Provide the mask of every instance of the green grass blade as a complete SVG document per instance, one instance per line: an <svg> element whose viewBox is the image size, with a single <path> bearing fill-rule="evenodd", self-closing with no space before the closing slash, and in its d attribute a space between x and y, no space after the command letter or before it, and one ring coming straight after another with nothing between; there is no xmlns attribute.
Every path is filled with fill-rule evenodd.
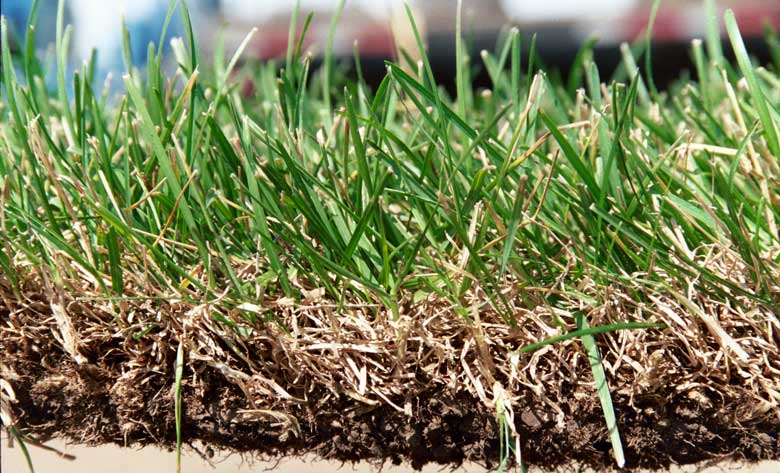
<svg viewBox="0 0 780 473"><path fill-rule="evenodd" d="M780 160L780 138L776 124L769 112L769 108L766 97L758 80L753 66L746 49L733 12L730 8L726 12L724 17L727 31L740 69L747 82L750 93L755 107L764 130L764 134L769 150L776 159Z"/></svg>
<svg viewBox="0 0 780 473"><path fill-rule="evenodd" d="M717 11L717 0L704 0L705 18L706 32L705 36L707 53L711 61L717 65L725 64L722 48L720 32L720 26L719 15Z"/></svg>
<svg viewBox="0 0 780 473"><path fill-rule="evenodd" d="M11 435L17 442L27 465L28 469L30 473L35 473L35 469L30 453L23 436L18 430L15 426L11 425L7 426L7 430Z"/></svg>
<svg viewBox="0 0 780 473"><path fill-rule="evenodd" d="M646 31L645 42L645 71L651 95L654 100L658 100L659 94L653 77L652 60L652 35L654 26L661 0L654 0L651 9L650 17Z"/></svg>
<svg viewBox="0 0 780 473"><path fill-rule="evenodd" d="M580 337L584 346L594 376L595 386L599 396L606 424L613 450L613 454L618 468L622 468L625 464L625 457L619 432L617 422L617 417L615 413L605 371L602 364L600 354L595 339L592 334L585 334ZM577 325L580 330L587 330L589 325L583 313L576 314Z"/></svg>
<svg viewBox="0 0 780 473"><path fill-rule="evenodd" d="M580 155L563 133L548 115L544 111L540 111L539 116L560 146L564 154L584 183L592 196L599 196L599 187L597 183L593 172L591 168L585 164Z"/></svg>
<svg viewBox="0 0 780 473"><path fill-rule="evenodd" d="M606 333L624 330L638 330L661 329L666 328L665 324L653 323L629 322L624 322L592 327L582 328L572 331L521 347L518 351L520 353L530 353L540 349L546 346L555 344L563 341Z"/></svg>
<svg viewBox="0 0 780 473"><path fill-rule="evenodd" d="M68 60L68 49L71 33L70 25L64 29L64 10L65 0L59 0L57 9L55 42L57 63L57 93L64 116L66 126L73 132L75 129L72 115L70 107L65 78L66 76Z"/></svg>
<svg viewBox="0 0 780 473"><path fill-rule="evenodd" d="M300 5L300 0L294 0L293 5L288 33L288 37L287 50L285 60L285 69L288 79L294 78L294 67L293 57L295 49L296 40L296 35L298 28Z"/></svg>
<svg viewBox="0 0 780 473"><path fill-rule="evenodd" d="M466 98L467 94L466 83L465 68L467 67L462 35L462 0L458 0L456 8L455 58L456 62L456 78L455 78L457 94L457 113L462 117L466 116L466 109L467 103Z"/></svg>
<svg viewBox="0 0 780 473"><path fill-rule="evenodd" d="M338 0L334 13L332 14L331 21L328 31L327 43L324 55L323 84L323 91L324 107L326 111L332 110L331 99L331 86L333 62L333 45L336 28L339 22L344 5L345 0Z"/></svg>

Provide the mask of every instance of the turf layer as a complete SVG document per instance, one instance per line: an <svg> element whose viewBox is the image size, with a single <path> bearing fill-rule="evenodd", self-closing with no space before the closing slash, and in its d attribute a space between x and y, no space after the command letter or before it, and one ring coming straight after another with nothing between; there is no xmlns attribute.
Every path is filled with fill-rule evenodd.
<svg viewBox="0 0 780 473"><path fill-rule="evenodd" d="M49 91L46 70L30 41L12 51L4 22L0 128L0 412L5 428L26 446L59 434L84 443L199 445L267 455L312 453L337 459L456 463L469 459L502 468L512 464L655 467L717 458L780 458L780 235L780 40L769 30L766 41L778 61L763 68L751 63L731 12L724 19L738 63L725 62L717 34L692 44L694 80L684 78L664 92L637 72L637 59L650 63L649 41L622 48L624 63L611 79L593 65L590 45L583 48L566 83L535 65L534 45L522 45L517 30L508 30L493 53L470 58L458 34L456 96L450 97L436 83L416 26L417 61L404 51L376 90L345 78L330 59L314 71L293 23L285 65L238 63L252 33L228 61L219 46L210 66L202 63L185 8L185 39L172 42L176 73L166 74L162 48L150 46L144 71L127 63L121 89L96 90L94 60L66 79L69 34L60 8L55 49L56 87ZM493 87L475 91L471 85L473 67L485 67Z"/></svg>

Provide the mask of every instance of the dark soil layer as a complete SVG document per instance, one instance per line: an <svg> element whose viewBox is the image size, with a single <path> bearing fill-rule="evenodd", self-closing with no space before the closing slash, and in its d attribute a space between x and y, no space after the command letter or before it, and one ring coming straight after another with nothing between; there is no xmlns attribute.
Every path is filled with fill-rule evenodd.
<svg viewBox="0 0 780 473"><path fill-rule="evenodd" d="M542 310L520 312L518 327L511 330L496 314L485 310L480 321L467 323L455 316L434 317L437 307L418 303L415 316L402 315L397 322L380 312L364 318L328 310L324 301L314 309L279 309L280 322L249 321L226 311L220 316L235 325L232 331L212 315L215 308L174 302L123 302L117 315L108 304L50 299L28 286L24 302L0 297L0 412L23 433L42 440L63 436L76 443L172 447L176 443L174 374L178 348L185 354L182 393L184 443L262 456L311 455L341 461L410 462L415 468L431 462L452 465L469 461L495 467L501 460L501 419L513 418L525 463L550 467L581 464L602 468L616 465L590 367L579 340L567 340L532 353L519 353L516 349L551 335L541 331L553 317ZM772 312L720 313L721 330L715 338L704 321L658 297L658 317L669 329L624 331L597 336L616 412L628 467L654 468L724 459L755 461L780 458L778 322ZM608 310L590 312L592 324L610 323ZM630 309L614 316L631 321ZM736 350L722 347L729 339Z"/></svg>
<svg viewBox="0 0 780 473"><path fill-rule="evenodd" d="M198 388L185 383L183 435L187 442L200 441L208 447L262 455L298 455L314 453L323 458L344 461L410 461L416 469L429 462L453 464L469 461L495 466L499 460L499 434L495 413L467 394L443 389L421 393L411 401L412 417L385 405L372 408L346 397L323 406L314 401L301 403L285 412L252 417L245 412L245 398L236 386L226 383L221 375L207 369L199 374ZM39 438L63 436L80 443L173 446L176 439L170 373L146 373L143 384L126 384L121 393L117 391L118 381L97 369L78 369L62 355L62 359L49 358L45 368L34 356L27 359L18 356L5 360L6 368L20 376L16 381L18 425ZM628 411L642 414L621 415L620 424L629 467L665 467L672 463L686 464L725 456L753 461L777 458L780 451L780 429L776 418L759 418L747 425L736 425L730 413L702 408L695 402L677 397L672 392L634 401L634 409L621 409L628 399L616 397L617 413ZM590 401L571 400L563 429L552 420L554 414L533 401L517 411L516 427L521 436L523 460L530 464L552 467L578 462L604 468L614 464L600 409ZM283 426L286 414L295 416L297 425ZM317 400L314 392L308 399Z"/></svg>

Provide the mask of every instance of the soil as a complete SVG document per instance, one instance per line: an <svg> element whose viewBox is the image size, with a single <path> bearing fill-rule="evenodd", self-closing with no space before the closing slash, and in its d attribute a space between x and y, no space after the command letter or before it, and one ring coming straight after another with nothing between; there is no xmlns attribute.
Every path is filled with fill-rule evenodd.
<svg viewBox="0 0 780 473"><path fill-rule="evenodd" d="M479 325L467 325L456 317L406 317L398 323L377 313L372 320L320 310L307 313L283 310L286 335L276 322L249 321L240 326L241 336L227 330L208 310L173 302L141 302L123 307L122 321L106 306L72 301L58 309L41 295L22 304L6 299L0 307L0 389L3 411L21 431L41 441L61 436L77 444L174 447L176 439L173 380L177 347L181 342L186 352L182 388L183 440L192 446L205 445L204 456L217 449L246 453L259 459L283 456L310 456L347 462L410 463L417 469L430 462L453 466L469 461L495 468L501 460L501 431L496 407L502 396L510 396L514 427L519 436L523 462L548 468L578 464L601 469L614 467L612 449L588 362L577 340L569 340L525 356L513 350L546 335L541 330L552 318L540 311L527 312L514 330L486 311ZM778 356L774 314L753 312L743 319L723 319L722 326L740 343L746 362L727 350L693 317L686 319L687 331L624 331L598 336L629 468L661 468L716 459L756 461L780 458L780 409L771 396L778 394ZM592 313L593 324L609 322L609 314ZM420 305L419 310L434 313L434 308ZM690 317L680 310L674 318ZM629 310L616 315L628 319Z"/></svg>
<svg viewBox="0 0 780 473"><path fill-rule="evenodd" d="M223 377L204 371L198 389L185 384L183 434L189 443L197 441L210 447L267 456L315 454L321 458L348 462L369 461L400 463L408 460L416 469L429 462L457 465L465 461L476 462L491 468L498 463L499 442L496 415L471 396L445 389L420 393L412 402L412 417L384 405L371 410L347 397L323 407L315 401L303 403L286 413L299 420L299 433L284 435L266 419L252 419L239 412L246 408L243 393L234 385L223 382ZM9 365L14 372L24 374L16 388L20 416L17 421L41 439L62 436L79 443L102 444L174 446L176 436L168 373L155 373L141 385L127 386L121 397L111 392L116 380L78 369L66 359L52 359L47 369L37 362L15 358ZM705 409L690 400L674 398L673 393L639 401L642 414L620 415L620 427L625 445L628 467L662 468L674 464L688 464L723 456L751 461L775 458L780 450L780 424L773 418L759 418L749 425L736 425L727 413ZM532 402L522 407L515 426L520 434L523 459L529 464L553 467L577 462L599 468L614 464L599 406L573 399L567 407L565 429L556 427L553 413ZM619 414L627 400L619 397L615 400Z"/></svg>

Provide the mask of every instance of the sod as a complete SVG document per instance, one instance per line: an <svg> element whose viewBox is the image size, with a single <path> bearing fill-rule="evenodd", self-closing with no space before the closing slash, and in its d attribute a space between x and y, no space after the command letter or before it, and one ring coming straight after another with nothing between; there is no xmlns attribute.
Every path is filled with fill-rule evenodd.
<svg viewBox="0 0 780 473"><path fill-rule="evenodd" d="M663 92L637 71L637 60L650 64L650 39L623 48L624 66L612 79L603 78L584 47L566 83L540 69L533 49L509 29L494 52L471 58L458 38L456 92L452 98L436 84L418 33L418 52L400 55L376 90L344 76L327 51L323 68L313 71L294 27L284 65L238 63L246 41L228 61L219 47L211 64L203 63L184 7L186 37L171 44L177 72L166 76L162 48L150 45L144 72L128 64L119 95L94 83L94 60L66 78L68 38L60 7L55 55L57 85L50 91L46 65L34 54L31 27L24 46L12 52L3 20L0 180L0 399L3 425L24 447L58 435L85 444L196 446L268 456L311 454L337 460L456 464L469 460L496 467L572 465L652 467L725 458L755 460L780 458L780 309L780 83L780 61L762 68L750 62L732 14L724 18L737 63L725 60L716 33L692 44L693 74ZM493 87L474 92L470 79L476 66L488 70ZM780 38L769 31L766 42L780 60Z"/></svg>

